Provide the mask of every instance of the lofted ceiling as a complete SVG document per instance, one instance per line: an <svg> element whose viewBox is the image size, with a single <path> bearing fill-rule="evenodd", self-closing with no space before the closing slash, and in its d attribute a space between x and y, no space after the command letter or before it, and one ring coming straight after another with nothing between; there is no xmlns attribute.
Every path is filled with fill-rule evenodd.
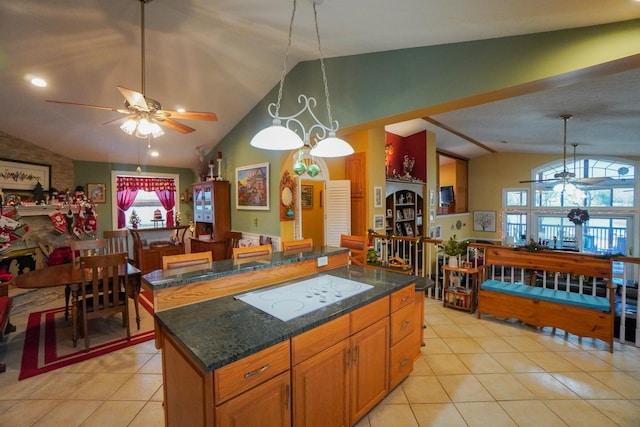
<svg viewBox="0 0 640 427"><path fill-rule="evenodd" d="M146 95L159 101L164 108L215 112L218 122L181 120L197 131L184 135L167 129L165 135L152 141L152 148L161 154L156 159L148 156L145 142L123 133L117 126L103 124L120 117L119 113L45 103L48 99L121 108L124 104L116 85L141 91L140 0L1 0L0 5L0 131L79 160L146 164L191 168L198 162L199 152L208 152L279 82L293 0L154 0L146 5ZM339 56L572 28L640 18L640 2L629 0L505 0L403 0L397 3L386 0L325 0L317 8L324 56ZM636 69L581 83L442 114L431 118L496 151L562 153L562 125L559 114L570 113L575 116L569 123L569 141L578 143L583 154L638 155L640 129L640 70ZM301 60L318 59L310 0L299 0L288 69ZM435 129L439 148L469 158L486 154L485 150L418 117L407 122L387 126L389 131L405 136L424 129ZM28 82L30 76L40 76L49 82L47 88L36 88Z"/></svg>

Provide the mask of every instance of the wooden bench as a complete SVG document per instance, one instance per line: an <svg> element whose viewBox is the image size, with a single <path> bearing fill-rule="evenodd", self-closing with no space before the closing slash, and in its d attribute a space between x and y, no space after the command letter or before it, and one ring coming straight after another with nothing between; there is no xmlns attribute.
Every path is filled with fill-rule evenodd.
<svg viewBox="0 0 640 427"><path fill-rule="evenodd" d="M481 247L484 251L484 263L483 280L478 290L478 319L483 313L502 318L514 318L535 326L558 328L581 337L589 337L603 340L609 344L609 350L613 353L615 286L612 280L611 260L588 254L545 250L530 253L526 249L486 245Z"/></svg>

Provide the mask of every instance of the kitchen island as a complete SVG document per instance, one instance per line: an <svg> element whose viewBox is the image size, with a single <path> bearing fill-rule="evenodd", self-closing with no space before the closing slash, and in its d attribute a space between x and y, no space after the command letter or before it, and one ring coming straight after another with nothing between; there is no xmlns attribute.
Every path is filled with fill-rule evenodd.
<svg viewBox="0 0 640 427"><path fill-rule="evenodd" d="M167 270L157 270L143 276L142 281L142 288L152 296L155 313L156 312L203 300L237 293L294 278L330 270L348 264L348 249L336 247L318 246L305 251L275 252L270 257L258 258L250 258L246 260L223 260L214 262L211 268L191 267Z"/></svg>
<svg viewBox="0 0 640 427"><path fill-rule="evenodd" d="M164 402L166 425L227 426L353 425L408 375L419 352L422 326L422 293L415 293L414 276L360 267L344 265L314 272L304 277L280 281L274 273L266 290L291 292L291 287L309 279L365 286L364 291L334 302L328 301L321 309L284 321L240 299L243 292L210 299L157 312L158 339L163 351ZM274 252L272 262L284 261L287 255ZM317 250L316 255L326 252L325 248Z"/></svg>

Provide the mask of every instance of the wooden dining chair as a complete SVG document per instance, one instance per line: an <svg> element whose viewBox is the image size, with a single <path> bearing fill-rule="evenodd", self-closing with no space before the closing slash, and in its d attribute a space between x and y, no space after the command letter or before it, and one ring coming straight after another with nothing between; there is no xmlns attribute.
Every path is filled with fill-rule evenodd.
<svg viewBox="0 0 640 427"><path fill-rule="evenodd" d="M225 234L225 259L233 259L233 248L238 248L239 241L242 237L242 232L226 231Z"/></svg>
<svg viewBox="0 0 640 427"><path fill-rule="evenodd" d="M291 251L301 251L308 250L313 248L313 238L308 238L306 239L283 241L282 244L282 252Z"/></svg>
<svg viewBox="0 0 640 427"><path fill-rule="evenodd" d="M129 230L125 229L119 230L107 230L103 232L103 237L107 242L107 253L111 254L116 253L124 252L129 253Z"/></svg>
<svg viewBox="0 0 640 427"><path fill-rule="evenodd" d="M233 248L232 258L235 260L239 260L249 258L271 256L272 254L272 245L268 244L266 245L252 246L240 248Z"/></svg>
<svg viewBox="0 0 640 427"><path fill-rule="evenodd" d="M72 255L72 262L73 268L77 269L80 268L80 257L84 256L105 254L107 243L106 239L97 239L95 240L75 240L70 242L70 246ZM71 292L70 285L65 285L65 319L68 319L68 311Z"/></svg>
<svg viewBox="0 0 640 427"><path fill-rule="evenodd" d="M340 235L340 247L349 248L350 252L349 257L351 264L361 266L366 266L367 240L366 236L348 235Z"/></svg>
<svg viewBox="0 0 640 427"><path fill-rule="evenodd" d="M207 251L205 252L200 252L183 254L163 256L162 260L163 264L163 270L171 269L194 266L200 266L203 268L211 268L212 264L212 251Z"/></svg>
<svg viewBox="0 0 640 427"><path fill-rule="evenodd" d="M97 318L102 318L116 314L121 313L123 318L123 327L126 328L127 340L131 339L129 320L128 299L127 293L129 285L127 264L129 259L125 253L110 254L80 257L81 278L80 293L80 299L77 304L73 321L74 337L84 336L86 352L90 347L88 321Z"/></svg>

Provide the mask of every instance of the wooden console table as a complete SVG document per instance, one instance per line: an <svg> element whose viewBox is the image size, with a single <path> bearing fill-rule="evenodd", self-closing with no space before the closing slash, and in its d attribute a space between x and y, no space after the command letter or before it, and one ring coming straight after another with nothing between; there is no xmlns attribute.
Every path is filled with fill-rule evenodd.
<svg viewBox="0 0 640 427"><path fill-rule="evenodd" d="M184 239L188 225L183 226L139 229L129 229L132 235L135 259L138 268L145 274L155 270L162 269L162 257L168 255L184 254L185 250ZM164 245L160 244L154 245L154 241L147 241L148 238L162 234L163 231L165 236L170 236L173 232L177 233L179 244L168 244ZM168 241L170 237L166 237L163 241Z"/></svg>

